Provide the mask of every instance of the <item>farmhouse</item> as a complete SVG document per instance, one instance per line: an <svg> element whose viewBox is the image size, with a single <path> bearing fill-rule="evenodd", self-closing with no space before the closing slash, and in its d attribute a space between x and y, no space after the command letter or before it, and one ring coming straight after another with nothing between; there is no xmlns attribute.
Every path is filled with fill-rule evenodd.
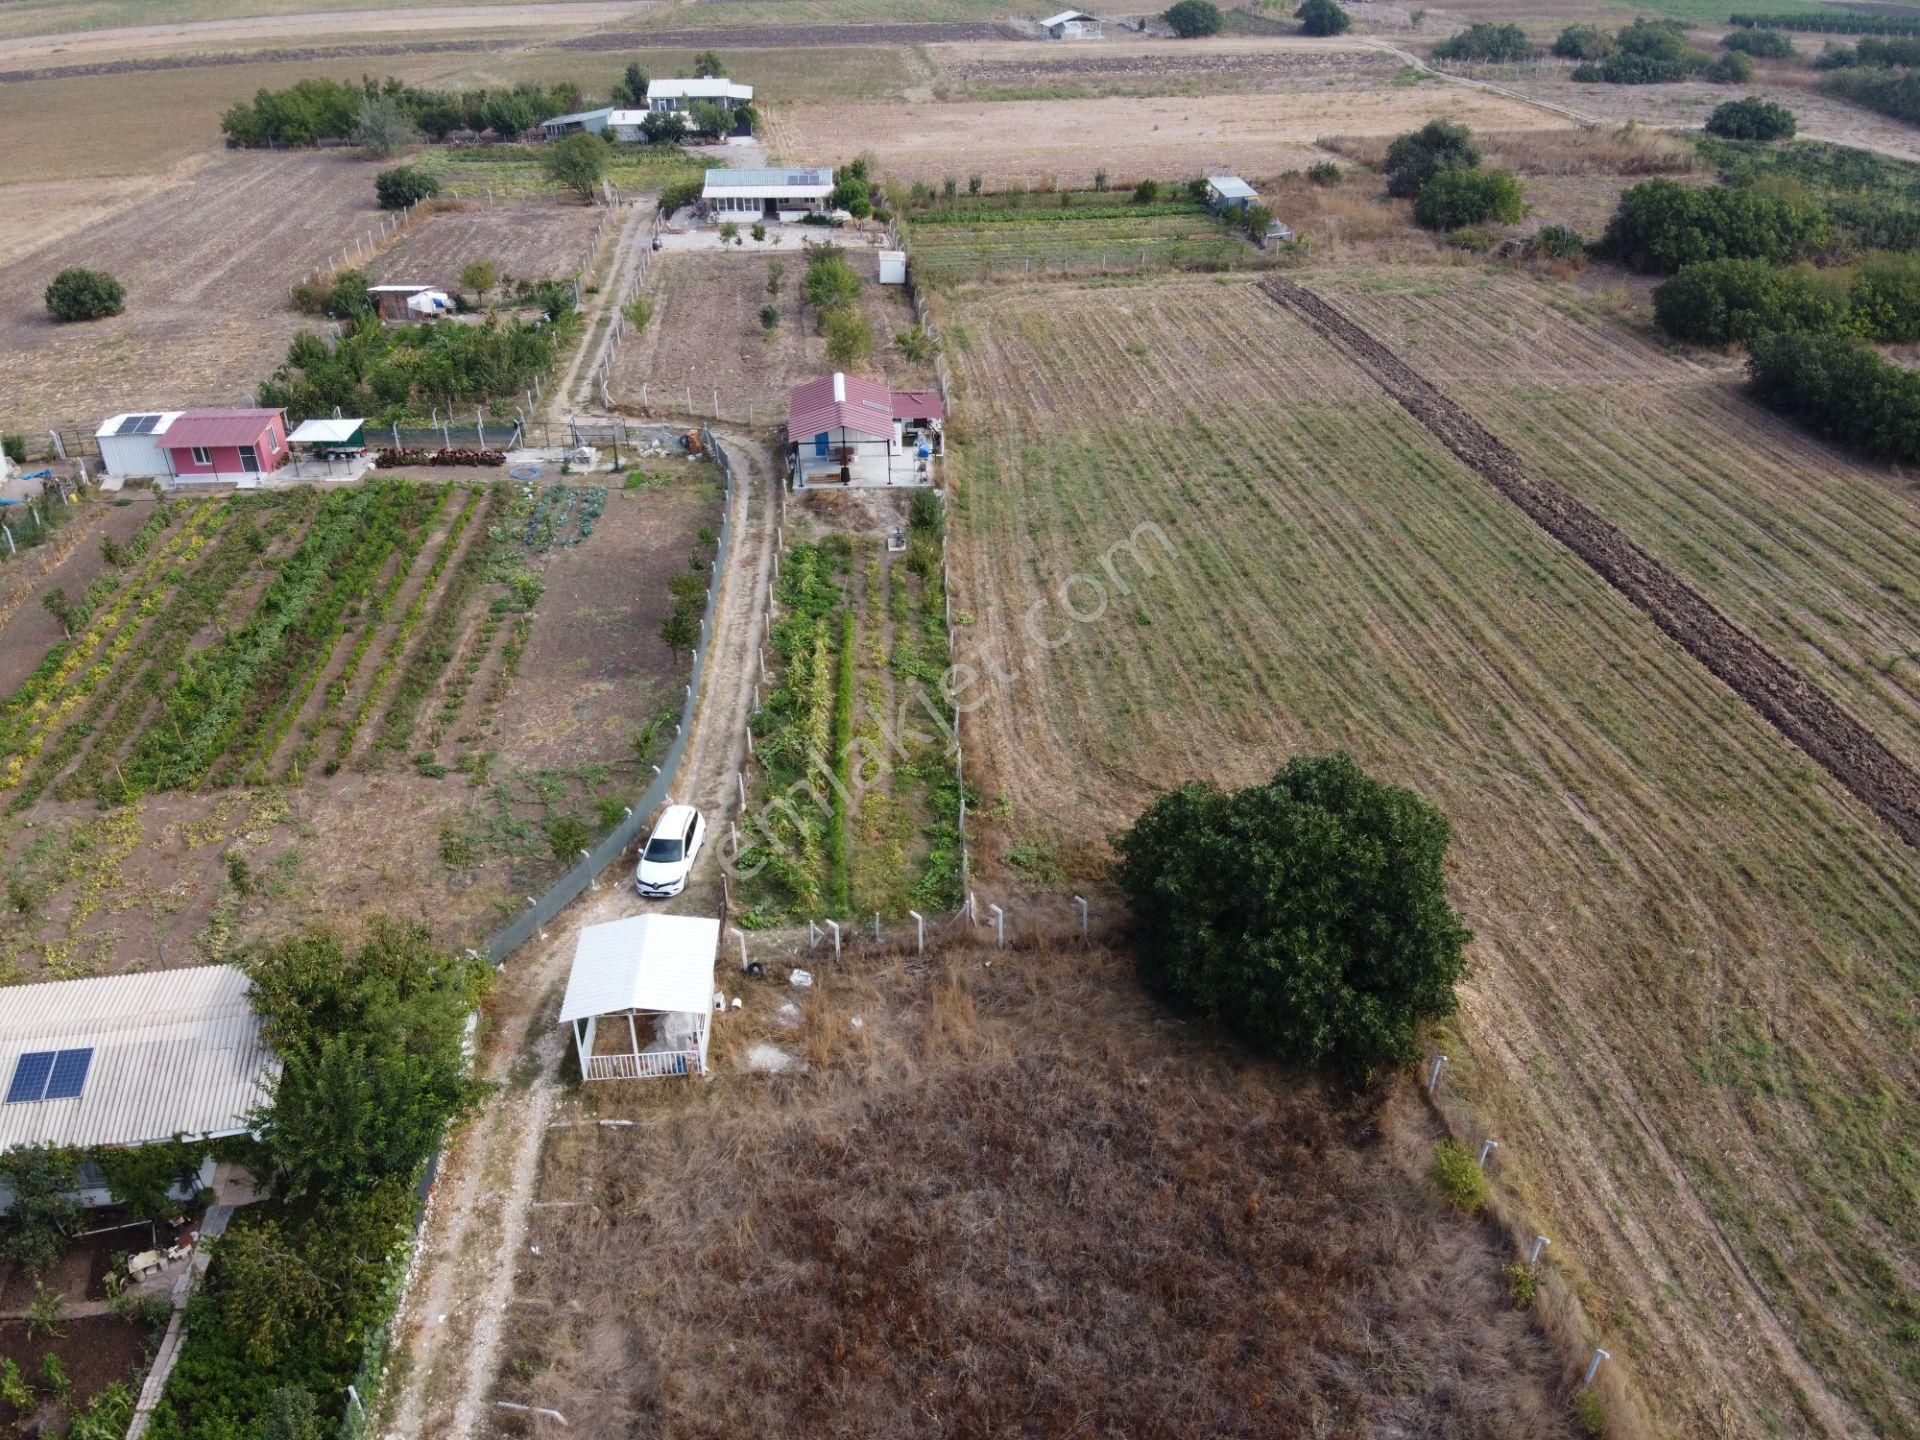
<svg viewBox="0 0 1920 1440"><path fill-rule="evenodd" d="M122 479L162 477L172 473L162 444L168 429L185 412L148 412L116 415L103 422L94 434L104 473Z"/></svg>
<svg viewBox="0 0 1920 1440"><path fill-rule="evenodd" d="M1075 10L1068 10L1038 21L1039 30L1048 38L1055 40L1090 39L1102 38L1101 20L1091 14Z"/></svg>
<svg viewBox="0 0 1920 1440"><path fill-rule="evenodd" d="M0 1016L0 1079L7 1086L0 1110L0 1153L17 1146L133 1148L181 1137L218 1139L245 1134L247 1110L266 1099L264 1085L279 1065L262 1038L260 1019L251 1006L248 976L233 966L205 966L8 987ZM97 1166L83 1166L81 1200L91 1206L110 1199ZM182 1199L212 1183L213 1160L206 1160L191 1190L176 1191ZM12 1195L0 1184L0 1212L10 1207Z"/></svg>
<svg viewBox="0 0 1920 1440"><path fill-rule="evenodd" d="M713 1008L713 979L720 924L717 918L647 914L582 928L561 1006L560 1022L572 1028L582 1080L654 1078L705 1074ZM600 1021L614 1022L602 1036Z"/></svg>
<svg viewBox="0 0 1920 1440"><path fill-rule="evenodd" d="M817 209L824 209L835 188L833 169L816 167L800 169L762 170L707 169L701 197L712 215L721 220L746 216L762 219L796 220Z"/></svg>
<svg viewBox="0 0 1920 1440"><path fill-rule="evenodd" d="M581 133L605 134L608 129L615 107L609 106L558 116L542 122L540 128L544 137L548 139L558 139L570 134Z"/></svg>
<svg viewBox="0 0 1920 1440"><path fill-rule="evenodd" d="M717 77L654 80L648 84L647 97L647 110L658 113L671 112L684 113L690 111L693 104L701 102L718 104L731 111L752 103L754 92L753 87Z"/></svg>
<svg viewBox="0 0 1920 1440"><path fill-rule="evenodd" d="M788 468L797 489L828 486L932 485L934 461L944 453L944 404L936 392L892 392L885 384L837 373L801 385L791 392L787 425Z"/></svg>
<svg viewBox="0 0 1920 1440"><path fill-rule="evenodd" d="M274 408L193 410L184 413L169 426L161 442L168 458L169 474L176 482L236 481L245 488L284 465L290 457L283 411Z"/></svg>

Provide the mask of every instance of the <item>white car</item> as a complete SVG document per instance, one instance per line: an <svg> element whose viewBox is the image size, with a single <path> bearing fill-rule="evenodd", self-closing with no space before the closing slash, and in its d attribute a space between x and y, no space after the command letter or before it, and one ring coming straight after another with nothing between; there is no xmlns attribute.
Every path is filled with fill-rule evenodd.
<svg viewBox="0 0 1920 1440"><path fill-rule="evenodd" d="M663 811L642 851L636 874L636 891L644 898L666 898L678 894L684 889L696 858L705 840L706 828L703 817L690 805L672 805Z"/></svg>

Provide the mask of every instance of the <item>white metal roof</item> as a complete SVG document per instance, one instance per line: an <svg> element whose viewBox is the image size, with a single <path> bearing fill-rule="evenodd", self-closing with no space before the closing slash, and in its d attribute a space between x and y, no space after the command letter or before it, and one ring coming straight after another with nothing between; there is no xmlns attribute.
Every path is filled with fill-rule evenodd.
<svg viewBox="0 0 1920 1440"><path fill-rule="evenodd" d="M583 928L578 943L561 1008L561 1023L627 1010L704 1013L712 1004L714 964L721 924L717 918L650 913Z"/></svg>
<svg viewBox="0 0 1920 1440"><path fill-rule="evenodd" d="M708 169L705 174L703 198L737 197L823 199L830 195L834 188L833 169L820 167L797 167L788 169Z"/></svg>
<svg viewBox="0 0 1920 1440"><path fill-rule="evenodd" d="M435 289L437 287L430 283L418 283L414 284L389 284L371 285L367 287L368 293L402 293L411 294Z"/></svg>
<svg viewBox="0 0 1920 1440"><path fill-rule="evenodd" d="M246 1111L266 1097L261 1084L279 1065L260 1037L261 1024L248 999L250 983L243 972L232 966L207 966L8 987L0 991L0 1094L10 1084L22 1054L92 1047L94 1053L78 1098L0 1104L0 1151L22 1144L133 1145L165 1139L177 1133L195 1136L238 1133Z"/></svg>
<svg viewBox="0 0 1920 1440"><path fill-rule="evenodd" d="M364 426L364 420L359 418L343 418L339 419L310 419L301 423L288 437L289 443L341 443L349 441Z"/></svg>
<svg viewBox="0 0 1920 1440"><path fill-rule="evenodd" d="M1248 183L1236 176L1209 176L1208 186L1224 199L1257 198L1257 193Z"/></svg>
<svg viewBox="0 0 1920 1440"><path fill-rule="evenodd" d="M1075 10L1067 10L1037 22L1043 28L1048 28L1074 20L1092 20L1097 18L1087 12Z"/></svg>
<svg viewBox="0 0 1920 1440"><path fill-rule="evenodd" d="M112 416L105 420L95 432L95 439L116 437L122 423L134 418L157 415L159 421L152 427L128 438L143 438L162 435L183 412L135 411Z"/></svg>
<svg viewBox="0 0 1920 1440"><path fill-rule="evenodd" d="M648 86L647 97L650 101L654 99L727 99L751 101L754 92L752 86L736 83L721 77L653 79Z"/></svg>
<svg viewBox="0 0 1920 1440"><path fill-rule="evenodd" d="M541 123L543 128L557 128L572 123L582 123L603 116L611 116L614 110L613 106L606 106L553 117Z"/></svg>

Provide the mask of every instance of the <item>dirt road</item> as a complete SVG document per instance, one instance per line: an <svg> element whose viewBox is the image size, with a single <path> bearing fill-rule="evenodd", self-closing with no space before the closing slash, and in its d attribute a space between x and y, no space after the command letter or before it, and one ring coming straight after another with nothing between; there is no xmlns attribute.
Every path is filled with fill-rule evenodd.
<svg viewBox="0 0 1920 1440"><path fill-rule="evenodd" d="M554 1018L581 927L642 912L623 862L503 966L490 1001L482 1073L501 1088L446 1152L419 1245L416 1275L395 1326L396 1342L408 1350L403 1379L388 1400L384 1434L394 1440L490 1434L490 1395L501 1356L530 1204L535 1201L543 1140L550 1127L569 1118L571 1086L560 1078L567 1035ZM674 913L717 914L720 895L720 856L751 703L773 550L775 503L772 457L744 435L721 435L738 467L732 510L733 545L716 605L715 624L691 736L672 794L706 813L713 837L686 892L663 907Z"/></svg>

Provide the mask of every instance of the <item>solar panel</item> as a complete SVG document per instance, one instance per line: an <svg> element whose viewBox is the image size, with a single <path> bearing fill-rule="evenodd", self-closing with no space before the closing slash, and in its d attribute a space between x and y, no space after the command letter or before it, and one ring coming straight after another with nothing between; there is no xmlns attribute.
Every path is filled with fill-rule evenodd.
<svg viewBox="0 0 1920 1440"><path fill-rule="evenodd" d="M161 418L161 414L149 414L127 415L116 428L114 435L144 435L153 433Z"/></svg>
<svg viewBox="0 0 1920 1440"><path fill-rule="evenodd" d="M49 1100L80 1097L94 1052L92 1046L87 1048L63 1050L56 1055L45 1091L45 1098Z"/></svg>
<svg viewBox="0 0 1920 1440"><path fill-rule="evenodd" d="M42 1100L48 1078L54 1064L57 1052L29 1052L21 1055L17 1062L5 1101L8 1104Z"/></svg>

